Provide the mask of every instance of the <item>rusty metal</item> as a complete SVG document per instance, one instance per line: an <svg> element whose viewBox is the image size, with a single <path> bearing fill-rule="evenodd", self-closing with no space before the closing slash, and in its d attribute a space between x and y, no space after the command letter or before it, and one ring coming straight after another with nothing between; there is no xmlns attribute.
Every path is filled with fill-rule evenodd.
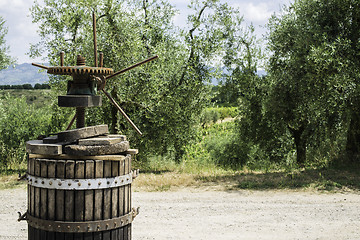
<svg viewBox="0 0 360 240"><path fill-rule="evenodd" d="M26 212L23 214L20 213L22 212L18 212L19 217L17 221L19 222L24 220L28 220L27 219L28 212Z"/></svg>
<svg viewBox="0 0 360 240"><path fill-rule="evenodd" d="M123 110L118 104L111 96L106 90L102 89L102 90L104 93L110 100L113 104L119 111L124 117L131 125L137 132L141 137L142 135L142 133L132 121Z"/></svg>
<svg viewBox="0 0 360 240"><path fill-rule="evenodd" d="M49 67L42 65L34 63L31 64L34 66L48 70L49 68Z"/></svg>
<svg viewBox="0 0 360 240"><path fill-rule="evenodd" d="M99 61L100 67L103 67L103 55L104 57L103 52L100 52L99 55Z"/></svg>
<svg viewBox="0 0 360 240"><path fill-rule="evenodd" d="M66 131L70 129L74 122L77 116L77 113L75 113L74 117L72 119L66 129Z"/></svg>
<svg viewBox="0 0 360 240"><path fill-rule="evenodd" d="M66 96L59 96L58 101L59 99L58 105L64 107L76 107L77 114L76 119L77 128L85 127L85 107L100 106L101 104L101 99L93 98L83 98L78 95L87 96L96 96L98 90L103 91L104 93L125 118L138 133L142 135L141 131L136 126L116 102L104 89L106 84L106 80L114 77L127 71L158 58L157 55L119 71L115 73L112 68L103 68L103 61L104 57L102 52L100 52L99 57L100 67L98 67L97 47L96 24L96 16L94 11L92 15L93 31L94 53L94 67L86 66L85 58L80 55L77 56L77 62L76 66L64 66L64 52L60 52L60 66L49 67L34 63L32 65L45 69L46 69L48 74L61 75L68 75L72 76L73 80L68 82L68 87ZM68 96L78 96L74 98ZM68 125L71 126L72 122Z"/></svg>
<svg viewBox="0 0 360 240"><path fill-rule="evenodd" d="M81 128L85 127L85 107L76 107L76 128Z"/></svg>
<svg viewBox="0 0 360 240"><path fill-rule="evenodd" d="M62 50L60 53L60 66L64 66L64 54L65 54Z"/></svg>
<svg viewBox="0 0 360 240"><path fill-rule="evenodd" d="M74 233L83 233L92 232L105 231L120 228L127 225L132 223L133 220L139 212L133 208L131 212L122 216L110 219L94 221L78 222L58 221L46 220L35 217L27 213L27 219L29 226L34 228L51 232Z"/></svg>
<svg viewBox="0 0 360 240"><path fill-rule="evenodd" d="M141 65L149 62L154 60L158 58L158 55L154 56L145 60L135 64L131 66L121 70L111 75L105 77L108 79L112 78L120 74L125 73L125 72L137 67Z"/></svg>
<svg viewBox="0 0 360 240"><path fill-rule="evenodd" d="M97 54L97 44L96 29L96 16L94 11L93 14L93 34L94 50L94 63L95 67L98 67Z"/></svg>

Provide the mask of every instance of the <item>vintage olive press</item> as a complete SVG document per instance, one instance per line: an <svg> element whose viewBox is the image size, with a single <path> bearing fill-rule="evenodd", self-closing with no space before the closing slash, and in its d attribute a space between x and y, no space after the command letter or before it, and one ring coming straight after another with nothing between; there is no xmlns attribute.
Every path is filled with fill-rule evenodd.
<svg viewBox="0 0 360 240"><path fill-rule="evenodd" d="M85 59L78 54L77 59L77 66L64 66L64 53L60 53L60 66L48 67L37 64L32 65L46 69L48 74L67 75L72 76L73 80L68 82L67 96L58 96L58 105L62 107L76 107L76 113L66 131L60 132L53 136L27 142L26 147L29 156L27 176L28 186L28 211L24 214L20 215L19 220L28 220L28 240L55 240L76 239L91 240L95 239L110 240L131 240L131 224L139 210L131 207L131 182L138 175L138 171L131 171L131 158L137 153L137 149L130 149L126 136L109 134L108 125L85 126L85 111L87 107L101 106L101 96L96 95L97 91L102 91L129 122L140 135L140 131L108 93L104 89L106 80L156 58L156 56L115 73L112 68L103 68L103 54L100 52L99 67L97 61L96 32L96 17L93 13L93 24L95 67L89 67L85 65ZM76 129L69 129L76 118Z"/></svg>

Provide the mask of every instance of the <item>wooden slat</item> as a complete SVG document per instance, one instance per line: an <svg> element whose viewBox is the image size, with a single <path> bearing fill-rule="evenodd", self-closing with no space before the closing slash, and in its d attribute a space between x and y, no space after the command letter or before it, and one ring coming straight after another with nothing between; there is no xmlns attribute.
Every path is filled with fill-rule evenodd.
<svg viewBox="0 0 360 240"><path fill-rule="evenodd" d="M85 203L85 191L74 190L75 198L75 221L81 222L84 221ZM75 162L75 178L78 179L84 179L85 177L85 162L81 160ZM75 233L74 236L74 240L81 240L85 239L82 237L84 237L83 233Z"/></svg>
<svg viewBox="0 0 360 240"><path fill-rule="evenodd" d="M55 192L55 189L48 189L47 209L48 217L49 220L55 220L56 212ZM48 172L47 174L48 178L54 178L56 177L55 172L56 174L56 161L52 160L48 160L47 162L48 168ZM53 232L48 232L47 240L48 239L55 239L55 233Z"/></svg>
<svg viewBox="0 0 360 240"><path fill-rule="evenodd" d="M119 187L115 187L117 188L112 188L112 201L111 217L114 218L119 216ZM114 177L120 176L119 175L119 162L117 161L112 161L112 172L111 176ZM119 229L115 229L111 231L111 239L118 239L119 235Z"/></svg>
<svg viewBox="0 0 360 240"><path fill-rule="evenodd" d="M128 193L129 191L128 200L128 205L129 213L132 209L132 188L131 184L129 185L128 186ZM131 170L132 166L131 164L132 162L132 155L128 155L127 159L128 163L128 172L130 173L132 169ZM128 226L128 238L126 239L130 239L132 238L131 235L132 224L130 223Z"/></svg>
<svg viewBox="0 0 360 240"><path fill-rule="evenodd" d="M40 191L40 218L43 219L47 219L47 189L45 188L41 188ZM41 177L47 178L47 164L46 160L40 160L40 165L41 169L40 172Z"/></svg>
<svg viewBox="0 0 360 240"><path fill-rule="evenodd" d="M103 189L99 189L94 191L95 192L94 203L95 206L94 211L94 220L99 220L103 219ZM104 171L103 164L104 162L100 160L95 160L95 178L103 178L103 169ZM102 232L95 232L93 235L93 239L96 240L103 240L102 236Z"/></svg>
<svg viewBox="0 0 360 240"><path fill-rule="evenodd" d="M55 198L56 202L56 214L55 219L58 221L64 221L65 219L65 191L63 190L56 190L55 194L56 194ZM56 160L56 178L63 179L65 179L65 161L61 160ZM65 234L63 233L56 233L56 240L64 240L65 238Z"/></svg>
<svg viewBox="0 0 360 240"><path fill-rule="evenodd" d="M68 221L75 221L75 215L74 217L75 209L74 211L75 200L74 191L70 190L65 190L65 220ZM65 162L65 178L68 179L74 179L75 175L75 161L69 160ZM65 240L73 240L73 234L65 234Z"/></svg>
<svg viewBox="0 0 360 240"><path fill-rule="evenodd" d="M84 221L93 221L94 219L94 190L86 190L85 193L85 204ZM95 178L95 164L94 160L87 160L85 163L85 177L86 179L90 179ZM84 233L84 240L93 240L93 233Z"/></svg>
<svg viewBox="0 0 360 240"><path fill-rule="evenodd" d="M34 190L35 195L34 198L34 216L40 218L40 188L35 187ZM40 177L40 172L41 168L40 167L40 163L39 159L37 159L35 160L34 169L34 175ZM35 237L35 239L40 239L40 231L39 229L35 229L34 233Z"/></svg>
<svg viewBox="0 0 360 240"><path fill-rule="evenodd" d="M110 219L111 217L111 200L112 195L111 194L111 189L107 188L108 189L104 189L104 195L103 218L106 219ZM111 161L104 161L104 174L103 174L105 178L110 177L111 177L112 172L111 169ZM110 231L107 231L103 232L103 239L110 239L111 237Z"/></svg>
<svg viewBox="0 0 360 240"><path fill-rule="evenodd" d="M29 198L30 200L28 208L29 210L30 215L35 216L35 190L33 186L28 187L29 191L30 189ZM34 159L30 158L28 160L29 164L28 168L28 172L30 175L34 175L35 161ZM32 227L28 226L28 238L31 239L35 239L35 229Z"/></svg>
<svg viewBox="0 0 360 240"><path fill-rule="evenodd" d="M119 213L121 216L125 214L125 186L121 186L119 189ZM120 161L119 168L119 175L125 175L125 161L121 162ZM121 227L123 228L120 228L120 233L121 239L124 239L125 230L124 232L125 227Z"/></svg>
<svg viewBox="0 0 360 240"><path fill-rule="evenodd" d="M125 188L125 212L126 214L130 212L131 210L131 198L130 200L131 185L126 185ZM130 173L131 169L131 159L129 155L125 160L125 174L126 174ZM129 231L129 230L131 226L130 224L125 227L124 235L124 239L131 239L131 231Z"/></svg>

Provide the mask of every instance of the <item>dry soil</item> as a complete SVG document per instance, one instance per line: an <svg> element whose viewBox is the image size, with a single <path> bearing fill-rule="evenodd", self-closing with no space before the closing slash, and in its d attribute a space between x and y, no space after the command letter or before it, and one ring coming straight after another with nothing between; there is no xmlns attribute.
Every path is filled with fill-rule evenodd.
<svg viewBox="0 0 360 240"><path fill-rule="evenodd" d="M233 191L229 192L188 188L175 191L161 192L133 192L133 206L140 206L140 213L133 222L133 240L155 239L159 240L172 239L179 239L183 240L192 239L202 240L215 239L225 240L252 239L349 239L356 240L360 239L360 193L355 192L339 193L298 192L290 191ZM27 239L27 226L25 221L17 223L18 211L24 212L26 208L26 189L22 188L0 191L0 240L7 239Z"/></svg>

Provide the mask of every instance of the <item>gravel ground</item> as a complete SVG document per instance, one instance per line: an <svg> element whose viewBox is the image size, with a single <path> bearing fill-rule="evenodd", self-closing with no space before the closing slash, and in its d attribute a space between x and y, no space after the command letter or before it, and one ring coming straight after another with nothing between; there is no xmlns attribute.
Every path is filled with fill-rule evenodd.
<svg viewBox="0 0 360 240"><path fill-rule="evenodd" d="M191 239L219 239L223 240L238 239L349 239L360 240L360 193L353 192L349 193L325 193L282 191L233 191L229 192L187 188L176 191L162 192L133 192L133 206L141 206L140 213L133 222L133 240L155 239L159 240L172 239L186 240ZM17 223L17 211L25 212L26 208L26 188L0 190L0 240L7 239L27 239L27 226L26 222Z"/></svg>

